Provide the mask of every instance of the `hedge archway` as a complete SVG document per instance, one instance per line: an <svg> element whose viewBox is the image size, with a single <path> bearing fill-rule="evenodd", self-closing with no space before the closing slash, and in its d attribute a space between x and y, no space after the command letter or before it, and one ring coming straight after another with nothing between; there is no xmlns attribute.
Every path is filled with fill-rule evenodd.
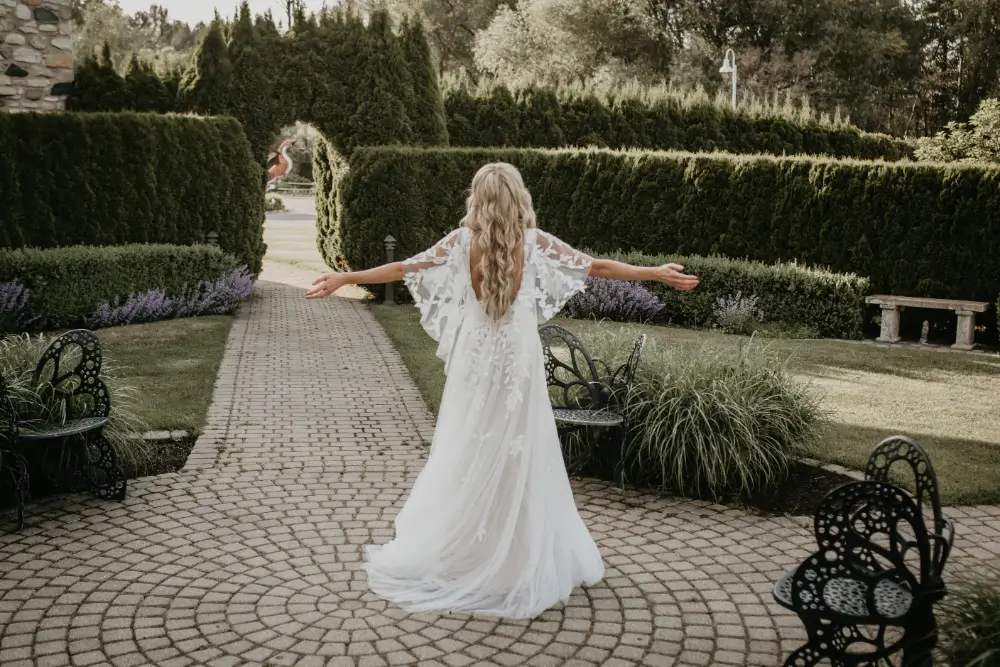
<svg viewBox="0 0 1000 667"><path fill-rule="evenodd" d="M204 115L229 115L241 121L256 157L263 163L272 140L282 128L297 121L313 125L330 145L346 157L356 146L393 144L446 145L448 140L441 94L422 23L405 19L395 31L386 11L374 11L367 20L351 10L335 9L308 16L300 12L291 31L280 33L270 13L254 18L245 0L232 23L215 22L206 33L186 70L161 77L137 62L123 78L103 61L91 56L78 68L76 85L66 105L72 111L192 112ZM174 108L165 108L164 99L175 98Z"/></svg>

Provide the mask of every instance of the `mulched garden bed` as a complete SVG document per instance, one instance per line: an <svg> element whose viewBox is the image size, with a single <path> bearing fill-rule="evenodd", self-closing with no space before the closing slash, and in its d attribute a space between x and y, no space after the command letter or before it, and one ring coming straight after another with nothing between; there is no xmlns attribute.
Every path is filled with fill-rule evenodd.
<svg viewBox="0 0 1000 667"><path fill-rule="evenodd" d="M778 488L757 494L737 504L766 516L812 516L825 496L834 489L856 480L848 476L832 472L797 461L793 466L787 479Z"/></svg>
<svg viewBox="0 0 1000 667"><path fill-rule="evenodd" d="M147 454L144 460L125 463L123 466L126 477L130 479L179 471L185 463L195 444L196 436L186 436L181 438L147 441Z"/></svg>

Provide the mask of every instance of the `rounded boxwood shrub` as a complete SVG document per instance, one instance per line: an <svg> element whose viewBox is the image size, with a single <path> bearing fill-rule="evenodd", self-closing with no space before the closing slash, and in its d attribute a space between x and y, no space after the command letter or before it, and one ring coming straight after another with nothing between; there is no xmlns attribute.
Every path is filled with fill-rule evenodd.
<svg viewBox="0 0 1000 667"><path fill-rule="evenodd" d="M7 309L7 322L16 322L19 329L46 330L80 325L94 328L181 316L229 312L249 296L253 282L251 274L239 259L212 246L132 245L104 247L80 246L42 250L30 248L0 251L0 294L18 294L17 299L7 298L19 307Z"/></svg>

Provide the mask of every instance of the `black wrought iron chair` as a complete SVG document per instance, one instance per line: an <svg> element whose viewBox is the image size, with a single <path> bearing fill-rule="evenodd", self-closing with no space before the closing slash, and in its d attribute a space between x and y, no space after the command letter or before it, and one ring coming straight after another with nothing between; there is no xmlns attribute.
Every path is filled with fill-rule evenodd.
<svg viewBox="0 0 1000 667"><path fill-rule="evenodd" d="M869 460L866 480L848 484L830 493L817 510L814 527L819 549L802 564L782 577L774 586L775 601L797 613L806 628L808 642L788 657L785 666L806 667L827 659L834 665L885 666L898 657L905 666L930 666L937 637L932 606L946 594L941 574L954 538L950 524L941 516L936 478L925 452L913 441L899 436L880 443ZM911 465L917 479L917 496L888 481L888 473L893 464L901 461ZM932 530L928 530L922 500L926 500L934 517Z"/></svg>
<svg viewBox="0 0 1000 667"><path fill-rule="evenodd" d="M127 483L114 449L104 436L103 431L109 417L111 407L110 394L105 383L100 377L102 354L98 336L87 330L74 330L63 334L53 341L42 355L36 367L34 378L36 385L51 393L51 398L63 403L66 417L61 424L21 422L18 440L26 445L52 443L64 446L73 440L80 440L83 445L81 465L75 467L73 482L68 490L81 490L85 488L98 498L120 500L126 496ZM68 357L74 349L79 350L79 360L70 368L66 368ZM60 487L66 486L61 481L56 483Z"/></svg>
<svg viewBox="0 0 1000 667"><path fill-rule="evenodd" d="M542 343L547 385L556 388L559 397L552 406L557 426L563 432L581 431L586 436L592 433L599 444L608 432L619 431L621 439L618 458L612 464L616 481L622 481L625 447L629 435L625 399L632 384L646 338L644 334L639 337L627 362L614 371L603 361L592 358L576 336L558 325L548 324L538 329ZM567 460L567 466L574 475L580 467ZM565 350L563 358L554 352L553 348ZM602 378L599 368L604 370L606 379ZM600 452L596 458L607 459Z"/></svg>
<svg viewBox="0 0 1000 667"><path fill-rule="evenodd" d="M17 531L22 530L24 522L24 503L28 485L28 475L27 464L24 458L17 449L18 427L15 410L4 378L0 375L0 480L11 482L8 486L5 482L3 486L10 489L10 496L5 495L4 500L11 500L15 505L17 520Z"/></svg>

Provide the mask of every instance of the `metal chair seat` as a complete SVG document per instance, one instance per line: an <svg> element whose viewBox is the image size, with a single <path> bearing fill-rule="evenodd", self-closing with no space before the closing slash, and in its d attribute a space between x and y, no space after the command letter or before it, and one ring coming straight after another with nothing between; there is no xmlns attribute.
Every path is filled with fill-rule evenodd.
<svg viewBox="0 0 1000 667"><path fill-rule="evenodd" d="M554 408L553 412L557 423L585 427L612 427L622 425L625 418L620 414L607 411L599 411L583 409Z"/></svg>
<svg viewBox="0 0 1000 667"><path fill-rule="evenodd" d="M20 425L19 439L28 441L50 440L84 434L101 428L107 423L108 417L89 417L70 420L60 425L41 425L37 428L24 424Z"/></svg>
<svg viewBox="0 0 1000 667"><path fill-rule="evenodd" d="M829 610L842 617L858 620L869 619L871 615L866 605L866 600L870 584L860 579L839 577L832 579L825 584L822 593L824 604ZM880 618L887 620L902 619L909 611L912 606L914 597L910 590L888 579L881 579L876 585L873 598L875 610ZM788 572L777 581L773 588L773 595L776 601L784 607L793 610L792 593L792 582L798 568Z"/></svg>

